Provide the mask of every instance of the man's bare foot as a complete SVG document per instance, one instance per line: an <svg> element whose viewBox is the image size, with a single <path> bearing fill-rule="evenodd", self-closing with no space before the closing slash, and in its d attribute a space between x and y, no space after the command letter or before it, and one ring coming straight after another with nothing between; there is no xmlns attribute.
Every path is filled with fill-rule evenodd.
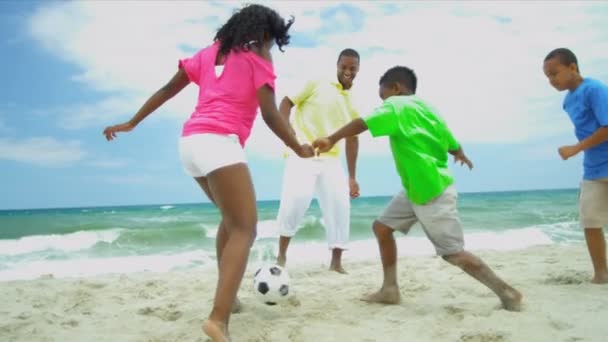
<svg viewBox="0 0 608 342"><path fill-rule="evenodd" d="M335 265L331 264L329 268L330 271L334 271L338 273L345 274L347 274L346 270L340 265Z"/></svg>
<svg viewBox="0 0 608 342"><path fill-rule="evenodd" d="M521 304L523 296L520 292L514 289L507 289L500 298L503 308L509 311L521 311Z"/></svg>
<svg viewBox="0 0 608 342"><path fill-rule="evenodd" d="M242 310L242 304L238 297L236 297L231 309L231 313L240 313Z"/></svg>
<svg viewBox="0 0 608 342"><path fill-rule="evenodd" d="M225 324L218 321L207 320L203 323L202 328L203 332L210 338L212 342L229 342L228 332Z"/></svg>
<svg viewBox="0 0 608 342"><path fill-rule="evenodd" d="M286 263L286 256L282 256L280 255L277 257L276 264L282 267L285 267Z"/></svg>
<svg viewBox="0 0 608 342"><path fill-rule="evenodd" d="M608 283L608 273L596 273L591 281L591 282L595 284L604 284Z"/></svg>
<svg viewBox="0 0 608 342"><path fill-rule="evenodd" d="M401 301L399 288L396 286L391 286L389 287L383 287L378 291L374 293L365 296L360 299L363 301L372 303L393 304L399 304Z"/></svg>

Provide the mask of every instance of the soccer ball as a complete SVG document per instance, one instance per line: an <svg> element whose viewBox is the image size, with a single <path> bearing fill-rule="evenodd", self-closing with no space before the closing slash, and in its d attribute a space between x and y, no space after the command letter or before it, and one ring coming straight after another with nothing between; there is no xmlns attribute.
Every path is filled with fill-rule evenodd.
<svg viewBox="0 0 608 342"><path fill-rule="evenodd" d="M254 292L259 300L268 305L274 305L286 299L290 293L289 278L287 270L277 265L265 265L257 270L254 275Z"/></svg>

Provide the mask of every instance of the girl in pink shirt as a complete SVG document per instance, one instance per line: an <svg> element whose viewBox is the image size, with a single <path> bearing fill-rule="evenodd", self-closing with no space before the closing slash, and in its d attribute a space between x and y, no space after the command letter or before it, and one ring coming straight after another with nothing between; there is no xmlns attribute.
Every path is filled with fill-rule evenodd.
<svg viewBox="0 0 608 342"><path fill-rule="evenodd" d="M238 311L239 302L236 296L246 267L250 249L256 235L257 213L255 193L243 149L251 130L259 106L264 120L271 130L300 157L311 157L314 153L310 145L300 145L287 121L279 113L275 103L274 84L275 77L270 50L275 43L281 48L289 43L288 30L293 22L293 18L287 22L272 9L259 5L249 5L234 14L217 32L213 44L201 50L190 58L180 60L178 71L169 82L149 98L129 122L107 127L104 131L107 140L113 140L118 132L129 132L146 117L192 82L199 86L198 102L194 111L183 127L180 143L180 156L184 169L193 177L209 198L220 210L222 218L217 235L216 246L219 274L213 308L207 320L203 324L203 331L214 341L228 341L228 325L231 311Z"/></svg>

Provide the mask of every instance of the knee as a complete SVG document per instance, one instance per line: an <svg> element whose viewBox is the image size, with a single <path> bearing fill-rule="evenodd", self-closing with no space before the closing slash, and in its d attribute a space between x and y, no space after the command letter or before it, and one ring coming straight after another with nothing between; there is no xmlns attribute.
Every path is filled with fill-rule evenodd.
<svg viewBox="0 0 608 342"><path fill-rule="evenodd" d="M233 234L238 235L249 240L252 245L257 236L257 217L255 214L254 216L246 217L224 218L225 227L229 230L231 235Z"/></svg>
<svg viewBox="0 0 608 342"><path fill-rule="evenodd" d="M443 255L442 258L446 261L453 265L457 266L463 269L476 269L481 267L481 261L477 258L465 252L459 252L453 254L447 255Z"/></svg>
<svg viewBox="0 0 608 342"><path fill-rule="evenodd" d="M377 239L381 241L384 240L392 239L393 237L393 231L391 228L376 220L373 224L373 230L375 235Z"/></svg>

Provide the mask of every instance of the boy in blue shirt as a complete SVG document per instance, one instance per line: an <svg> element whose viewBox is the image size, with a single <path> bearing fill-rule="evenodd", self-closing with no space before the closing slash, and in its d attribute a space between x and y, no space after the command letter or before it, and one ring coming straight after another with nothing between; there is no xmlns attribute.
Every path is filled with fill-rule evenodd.
<svg viewBox="0 0 608 342"><path fill-rule="evenodd" d="M608 272L606 258L606 244L602 227L608 225L608 85L594 79L583 77L580 73L577 59L573 52L565 48L559 48L550 52L544 59L543 70L551 85L559 91L568 90L563 103L563 108L567 113L573 123L578 143L560 147L558 151L562 159L566 160L582 152L584 153L583 165L584 169L583 179L580 186L579 207L579 217L581 224L584 228L587 245L594 269L594 276L591 282L599 284L608 283Z"/></svg>

